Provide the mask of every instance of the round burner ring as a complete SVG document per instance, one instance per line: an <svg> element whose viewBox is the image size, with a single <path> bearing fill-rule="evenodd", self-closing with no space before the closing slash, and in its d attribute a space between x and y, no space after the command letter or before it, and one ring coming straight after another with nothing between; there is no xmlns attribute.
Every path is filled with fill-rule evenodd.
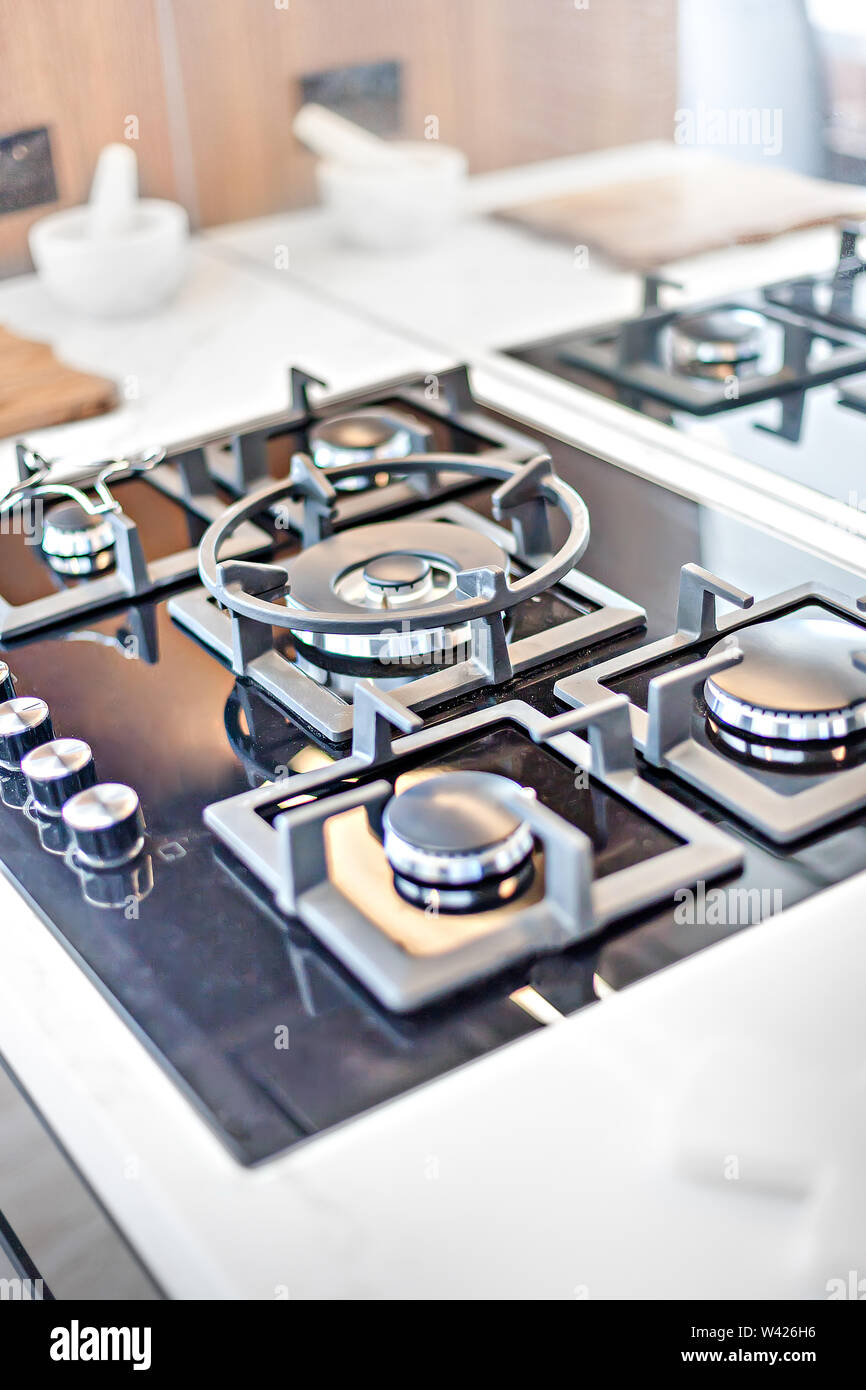
<svg viewBox="0 0 866 1390"><path fill-rule="evenodd" d="M494 495L494 514L509 513L510 488L514 489L514 511L545 501L562 512L569 530L558 552L541 558L536 567L510 584L503 573L481 565L466 572L463 586L436 603L400 605L400 624L406 631L465 623L504 612L559 582L575 565L589 544L590 526L588 508L577 492L556 476L551 460L545 454L525 463L457 454L423 454L358 466L357 472L372 476L384 470L405 475L449 471L505 484ZM199 548L199 573L203 583L219 604L240 616L283 629L298 627L298 610L280 598L275 601L259 596L267 591L287 592L288 572L278 565L245 566L243 561L233 561L223 570L218 556L223 543L242 523L284 499L310 499L312 472L328 485L331 503L335 498L332 485L339 480L341 469L320 469L306 459L300 474L266 485L229 507L204 535ZM379 634L394 622L392 609L348 611L332 608L303 610L304 631L331 634ZM351 527L339 535L352 536Z"/></svg>
<svg viewBox="0 0 866 1390"><path fill-rule="evenodd" d="M790 615L738 629L735 640L743 653L742 662L707 679L703 692L709 713L720 724L751 737L794 742L826 742L842 740L866 728L866 672L855 663L855 657L866 656L866 631L818 606L812 604ZM726 651L727 640L714 645L709 656Z"/></svg>

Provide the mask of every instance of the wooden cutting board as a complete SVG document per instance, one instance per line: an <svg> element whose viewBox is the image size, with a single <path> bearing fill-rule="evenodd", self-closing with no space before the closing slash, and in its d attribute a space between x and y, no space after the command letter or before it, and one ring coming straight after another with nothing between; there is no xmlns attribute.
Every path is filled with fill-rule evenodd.
<svg viewBox="0 0 866 1390"><path fill-rule="evenodd" d="M857 187L804 177L795 173L713 158L669 174L612 184L504 209L502 215L534 230L566 239L573 245L593 247L626 267L639 269L661 265L734 244L764 240L792 230L834 222L844 217L866 217L866 193Z"/></svg>
<svg viewBox="0 0 866 1390"><path fill-rule="evenodd" d="M0 438L23 433L39 428L102 414L114 408L118 402L117 387L110 380L71 368L58 359L49 344L21 338L0 326Z"/></svg>

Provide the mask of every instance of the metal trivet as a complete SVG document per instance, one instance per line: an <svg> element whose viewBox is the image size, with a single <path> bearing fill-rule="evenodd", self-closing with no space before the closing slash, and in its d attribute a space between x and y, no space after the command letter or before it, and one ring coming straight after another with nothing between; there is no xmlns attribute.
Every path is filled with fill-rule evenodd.
<svg viewBox="0 0 866 1390"><path fill-rule="evenodd" d="M546 454L524 465L505 459L481 459L476 456L436 455L400 459L391 466L412 474L447 464L451 471L501 483L493 495L494 515L510 519L511 533L457 503L446 503L413 515L406 522L451 522L497 544L501 552L526 561L531 571L510 584L502 567L490 565L458 573L456 589L442 601L392 609L320 612L290 607L284 601L290 573L278 565L252 565L218 558L225 537L246 517L287 496L303 503L304 560L330 527L330 511L335 497L328 473L297 455L289 481L270 485L235 505L202 539L200 573L207 588L176 596L168 604L172 616L231 665L235 673L254 682L300 719L334 743L350 738L353 726L352 703L316 680L273 646L272 627L311 634L388 636L397 621L402 635L461 625L467 630L466 657L414 678L402 687L399 698L411 709L423 709L490 684L499 684L519 673L644 623L644 610L573 569L589 540L589 515L580 496L556 476ZM597 605L596 610L509 643L503 614L555 584ZM568 521L568 537L554 556L546 508L548 502L560 510ZM398 663L382 669L382 679L401 674Z"/></svg>
<svg viewBox="0 0 866 1390"><path fill-rule="evenodd" d="M638 318L596 326L561 340L558 349L563 360L601 374L619 384L650 395L693 414L704 415L829 381L866 368L866 335L798 311L797 307L774 302L756 290L725 299L705 301L684 309L652 306ZM783 334L782 360L775 369L736 375L736 389L732 389L731 378L720 371L717 381L674 370L664 360L663 344L680 319L691 320L716 314L762 316L771 330ZM809 363L809 352L815 338L825 340L828 349L819 362Z"/></svg>
<svg viewBox="0 0 866 1390"><path fill-rule="evenodd" d="M324 396L313 402L308 387L325 385L321 380L294 366L289 371L289 402L285 409L254 421L247 421L213 439L193 442L203 444L210 473L229 490L240 497L267 480L269 475L267 453L270 442L301 431L308 435L338 416L375 411L407 436L413 454L431 451L434 442L429 421L439 420L474 437L478 447L478 457L484 459L507 453L510 457L526 461L538 450L534 441L486 413L474 399L467 366L462 364L426 377L423 382L403 377L357 391ZM357 491L342 491L334 506L334 526L347 525L465 486L465 479L454 473L432 471L407 477L391 476L386 484ZM281 526L297 526L300 510L284 503L279 513ZM379 406L379 400L397 403Z"/></svg>
<svg viewBox="0 0 866 1390"><path fill-rule="evenodd" d="M205 822L271 892L281 910L300 919L386 1007L405 1013L531 956L561 951L622 917L669 898L685 884L711 880L740 866L742 853L732 839L639 777L637 773L626 698L608 696L588 710L572 711L549 720L519 699L422 729L420 718L392 697L363 682L356 693L352 754L325 768L303 773L212 805L205 810ZM506 722L514 723L536 742L546 744L600 784L665 827L684 843L646 861L594 879L592 843L583 832L543 804L506 784L502 804L529 825L536 844L537 891L491 909L459 917L461 928L456 945L442 924L443 949L413 954L381 927L386 914L409 927L430 926L428 913L386 889L381 865L373 917L361 886L353 885L361 860L328 852L329 825L344 812L364 811L366 844L383 857L381 815L394 790L385 777L350 785L380 766L393 778L402 759L411 767L422 755ZM408 732L394 740L394 728Z"/></svg>
<svg viewBox="0 0 866 1390"><path fill-rule="evenodd" d="M740 663L743 654L736 644L736 633L749 626L815 605L862 628L866 654L866 627L861 606L843 595L804 584L755 604L753 597L694 564L682 568L675 632L671 636L562 680L555 685L555 694L566 703L589 712L610 700L610 686L667 658L676 658L677 666L649 679L646 711L630 703L631 730L636 744L649 764L673 773L738 816L775 843L789 843L863 807L866 797L866 763L816 774L803 789L783 792L768 783L767 768L747 765L696 738L693 721L701 709L705 682ZM716 619L717 597L748 611L748 619L735 613ZM727 648L705 657L704 651L722 637L730 639ZM693 651L694 660L685 665L682 657ZM859 667L864 654L851 654Z"/></svg>
<svg viewBox="0 0 866 1390"><path fill-rule="evenodd" d="M837 263L831 272L792 278L767 286L763 292L767 301L853 329L866 329L866 316L855 307L855 292L857 281L866 269L866 263L857 251L858 240L866 231L866 223L853 221L843 223L840 229L840 242Z"/></svg>
<svg viewBox="0 0 866 1390"><path fill-rule="evenodd" d="M100 522L112 551L115 567L50 595L17 606L0 597L0 639L5 640L61 620L67 620L118 600L136 598L196 573L198 553L196 546L148 562L136 523L124 513L112 486L131 479L143 478L157 490L177 500L189 513L205 522L216 522L225 510L206 465L202 448L169 455L161 448L123 458L80 464L48 459L20 442L16 449L19 477L0 499L0 515L50 497L78 507L84 519ZM247 523L237 529L229 546L231 556L254 554L271 546L271 538L257 526Z"/></svg>

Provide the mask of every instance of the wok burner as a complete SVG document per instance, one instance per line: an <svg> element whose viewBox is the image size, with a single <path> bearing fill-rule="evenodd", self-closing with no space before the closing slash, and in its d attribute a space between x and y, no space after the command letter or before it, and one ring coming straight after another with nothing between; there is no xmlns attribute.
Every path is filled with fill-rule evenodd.
<svg viewBox="0 0 866 1390"><path fill-rule="evenodd" d="M458 503L441 503L402 519L334 529L335 483L341 470L318 468L310 457L297 454L289 477L235 504L205 536L200 549L200 572L205 588L172 598L168 607L173 617L285 710L331 742L345 742L353 733L353 698L359 681L372 679L380 690L399 690L408 709L426 709L491 685L501 685L529 669L643 624L644 611L574 568L589 541L589 515L583 499L557 476L546 454L524 463L502 456L411 454L398 461L356 465L364 478L391 471L426 482L439 470L495 485L490 498L495 522ZM297 507L302 549L279 562L266 565L224 560L223 543L255 509L285 503ZM559 549L553 544L550 517L556 511L565 534Z"/></svg>
<svg viewBox="0 0 866 1390"><path fill-rule="evenodd" d="M347 629L360 613L377 612L388 618L387 626L379 633L314 633L299 626L291 631L306 647L333 657L381 663L383 676L400 675L399 667L409 665L409 675L417 675L419 664L452 660L471 641L470 623L448 623L412 630L402 624L400 615L410 608L432 605L457 592L459 576L475 568L494 567L507 574L510 567L506 551L482 534L461 526L434 521L407 521L379 523L340 532L303 552L287 564L289 591L285 601L289 607L317 611L337 604L346 615ZM370 673L359 669L359 677Z"/></svg>

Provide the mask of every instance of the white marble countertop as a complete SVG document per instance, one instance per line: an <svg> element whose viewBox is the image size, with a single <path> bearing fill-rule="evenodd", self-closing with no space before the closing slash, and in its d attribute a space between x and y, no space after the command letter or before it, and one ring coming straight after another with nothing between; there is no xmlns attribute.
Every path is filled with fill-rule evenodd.
<svg viewBox="0 0 866 1390"><path fill-rule="evenodd" d="M524 201L626 179L647 178L707 159L702 152L657 141L589 155L548 161L476 177L470 183L467 217L440 245L403 255L383 255L342 245L327 212L319 207L217 228L205 235L211 244L278 275L274 262L288 263L288 274L333 302L353 307L379 323L394 326L432 345L467 358L543 336L640 311L641 278L617 268L592 251L586 259L564 242L536 235L495 217L496 210ZM664 267L664 273L682 284L684 296L693 299L832 265L839 240L833 229L819 228L698 256Z"/></svg>
<svg viewBox="0 0 866 1390"><path fill-rule="evenodd" d="M55 304L34 274L0 282L0 323L15 333L51 342L58 356L75 367L104 374L117 381L124 401L120 408L100 417L28 433L27 439L50 453L106 455L148 445L176 442L278 410L288 401L288 368L294 364L327 381L330 390L347 390L374 380L443 367L451 356L414 343L407 335L367 323L355 313L323 301L291 276L265 276L254 262L224 256L201 237L194 242L189 278L175 300L146 317L118 320L87 320ZM0 468L11 467L12 441L0 442Z"/></svg>

